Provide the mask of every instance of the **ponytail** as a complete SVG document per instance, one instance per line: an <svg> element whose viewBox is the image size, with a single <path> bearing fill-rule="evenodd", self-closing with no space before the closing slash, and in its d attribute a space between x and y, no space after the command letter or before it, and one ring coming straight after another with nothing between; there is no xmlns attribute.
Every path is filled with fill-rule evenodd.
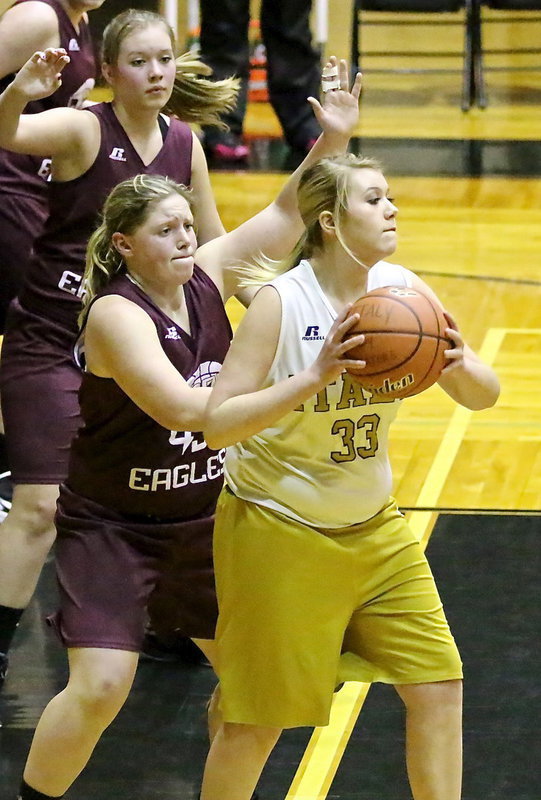
<svg viewBox="0 0 541 800"><path fill-rule="evenodd" d="M233 77L218 81L213 81L208 78L212 73L212 69L192 55L189 51L176 59L176 76L171 97L164 109L165 113L173 114L183 121L189 123L197 123L201 125L212 125L225 130L228 126L221 120L220 115L235 108L240 87L240 79Z"/></svg>
<svg viewBox="0 0 541 800"><path fill-rule="evenodd" d="M83 327L92 301L97 294L107 285L115 275L126 271L122 257L111 241L111 234L109 225L104 221L92 234L87 245L86 262L84 278L85 292L82 303L82 309L78 317L79 328Z"/></svg>

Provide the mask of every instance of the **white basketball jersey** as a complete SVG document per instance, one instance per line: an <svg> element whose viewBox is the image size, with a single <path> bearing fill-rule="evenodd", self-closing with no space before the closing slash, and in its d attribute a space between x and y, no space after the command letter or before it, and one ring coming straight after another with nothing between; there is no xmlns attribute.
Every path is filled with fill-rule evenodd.
<svg viewBox="0 0 541 800"><path fill-rule="evenodd" d="M316 527L329 528L344 527L370 519L386 504L391 490L392 478L388 454L388 429L397 412L400 401L373 401L371 393L361 387L345 372L334 382L269 428L228 449L225 464L225 480L236 495ZM299 265L271 282L280 295L282 307L281 329L275 357L264 385L272 385L310 366L316 358L337 314L322 290L308 261L302 261ZM402 266L379 261L368 273L367 291L389 285L411 287L413 274Z"/></svg>

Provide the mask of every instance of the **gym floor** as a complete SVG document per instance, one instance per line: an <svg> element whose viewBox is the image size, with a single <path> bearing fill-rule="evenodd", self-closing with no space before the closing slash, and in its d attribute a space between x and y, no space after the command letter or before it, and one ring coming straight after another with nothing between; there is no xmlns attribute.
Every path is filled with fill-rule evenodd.
<svg viewBox="0 0 541 800"><path fill-rule="evenodd" d="M465 666L464 761L464 800L539 800L539 694L537 646L541 623L538 598L540 515L448 513L440 514L429 542L428 553ZM196 800L207 747L205 706L215 681L210 667L142 662L128 703L101 740L89 765L67 796L73 800L125 800L142 797L154 800ZM327 743L317 739L308 728L285 732L270 760L259 784L260 800L335 798L343 800L410 800L403 758L403 714L401 704L391 686L373 685L355 721L366 687L347 683L338 695L344 706L334 715ZM65 684L66 666L63 650L43 627L43 615L54 606L55 589L52 563L47 563L35 599L22 622L2 700L3 727L0 731L0 798L15 800L20 774L37 720L44 705ZM296 770L304 755L303 770Z"/></svg>

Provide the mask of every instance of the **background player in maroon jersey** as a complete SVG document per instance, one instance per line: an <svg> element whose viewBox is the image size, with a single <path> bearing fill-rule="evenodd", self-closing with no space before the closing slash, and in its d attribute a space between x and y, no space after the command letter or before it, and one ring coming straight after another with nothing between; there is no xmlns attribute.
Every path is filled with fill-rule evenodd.
<svg viewBox="0 0 541 800"><path fill-rule="evenodd" d="M77 391L81 379L72 362L71 351L82 294L85 247L108 191L122 179L143 172L164 174L193 187L200 235L203 242L223 232L212 194L202 147L187 124L160 113L166 105L185 118L210 122L235 99L236 87L234 80L215 84L196 75L197 64L183 62L175 66L173 33L164 19L155 13L134 10L115 16L103 34L104 74L114 93L114 102L94 104L87 109L55 108L36 114L22 113L30 103L38 102L58 91L62 81L57 75L69 63L66 51L47 50L28 60L1 96L0 145L16 152L52 160L52 180L48 182L50 213L42 234L36 241L19 298L11 304L3 346L0 376L8 455L15 485L12 508L2 527L0 538L0 653L6 654L18 619L31 596L44 560L54 538L53 518L58 485L65 477L69 445L79 422ZM5 672L6 658L0 655L0 674Z"/></svg>
<svg viewBox="0 0 541 800"><path fill-rule="evenodd" d="M64 73L62 84L51 96L31 103L25 108L25 113L33 113L60 106L81 106L94 83L96 67L86 12L101 6L104 0L19 0L6 3L7 9L0 20L0 92L10 83L14 75L36 50L48 47L63 47L70 53L70 62ZM46 181L49 174L49 159L14 153L0 149L0 335L4 330L8 305L20 288L34 239L42 230L47 213ZM4 518L11 505L12 490L3 434L3 422L0 422L0 519Z"/></svg>
<svg viewBox="0 0 541 800"><path fill-rule="evenodd" d="M34 52L49 47L62 47L69 53L70 61L63 74L62 83L54 93L46 98L41 98L27 105L24 113L34 113L61 106L81 107L96 79L96 67L88 23L87 12L102 5L104 0L17 0L4 14L0 20L0 90L4 89ZM3 332L8 305L19 289L33 241L41 231L47 214L46 182L50 172L49 158L12 153L0 148L0 332Z"/></svg>
<svg viewBox="0 0 541 800"><path fill-rule="evenodd" d="M103 222L89 241L87 275L89 312L83 312L85 373L80 395L84 424L73 442L68 478L61 488L57 517L58 537L56 551L62 608L54 623L69 651L70 675L68 685L47 707L36 730L21 789L21 800L61 797L86 764L99 737L118 712L131 688L144 628L145 608L161 572L161 556L174 565L184 590L176 593L176 624L193 637L212 662L216 611L212 572L212 513L222 481L223 452L209 450L200 432L210 387L228 349L230 328L221 302L237 291L248 266L263 252L275 259L303 228L293 197L301 171L324 151L343 149L357 118L359 79L348 93L346 67L342 68L342 90L321 106L314 100L316 113L325 134L271 205L233 231L206 244L197 250L188 193L159 177L142 175L117 185L105 203Z"/></svg>

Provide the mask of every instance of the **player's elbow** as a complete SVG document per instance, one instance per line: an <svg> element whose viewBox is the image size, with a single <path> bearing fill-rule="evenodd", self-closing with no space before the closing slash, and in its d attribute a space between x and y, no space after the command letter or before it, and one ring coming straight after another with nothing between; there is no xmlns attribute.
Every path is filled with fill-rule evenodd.
<svg viewBox="0 0 541 800"><path fill-rule="evenodd" d="M214 425L210 424L204 428L204 439L210 449L219 450L231 444L219 429L217 429Z"/></svg>
<svg viewBox="0 0 541 800"><path fill-rule="evenodd" d="M194 410L185 408L177 409L174 408L168 409L161 408L150 415L159 425L168 430L173 431L202 431L203 427L203 415Z"/></svg>
<svg viewBox="0 0 541 800"><path fill-rule="evenodd" d="M499 395L499 387L497 391L485 392L480 396L477 396L471 399L467 406L471 411L478 411L492 408L497 402Z"/></svg>
<svg viewBox="0 0 541 800"><path fill-rule="evenodd" d="M207 444L211 449L218 450L233 444L238 440L231 429L231 426L217 408L209 410L207 407L203 429L204 433L204 438Z"/></svg>
<svg viewBox="0 0 541 800"><path fill-rule="evenodd" d="M477 411L488 409L494 406L499 398L500 390L499 382L495 376L492 380L483 386L477 388L475 392L470 392L465 396L460 399L461 404L470 410Z"/></svg>

